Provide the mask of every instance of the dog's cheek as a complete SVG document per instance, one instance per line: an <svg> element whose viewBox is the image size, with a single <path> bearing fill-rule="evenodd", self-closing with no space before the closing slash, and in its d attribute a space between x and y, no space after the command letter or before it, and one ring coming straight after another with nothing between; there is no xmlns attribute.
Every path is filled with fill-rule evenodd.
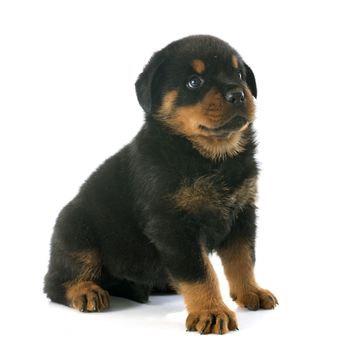
<svg viewBox="0 0 350 350"><path fill-rule="evenodd" d="M177 90L171 90L165 94L163 98L160 106L156 114L156 116L160 118L164 118L171 117L174 112L176 99L177 99L178 94Z"/></svg>
<svg viewBox="0 0 350 350"><path fill-rule="evenodd" d="M176 132L189 137L197 135L201 133L199 126L207 124L207 119L203 113L202 107L199 103L198 105L180 107L176 108L176 111L174 117L171 122L173 128Z"/></svg>
<svg viewBox="0 0 350 350"><path fill-rule="evenodd" d="M178 90L171 90L165 94L163 98L160 106L155 114L155 118L156 118L169 127L176 133L181 135L190 136L198 133L198 125L203 124L205 118L202 112L202 105L189 106L177 107L176 103L178 96Z"/></svg>
<svg viewBox="0 0 350 350"><path fill-rule="evenodd" d="M246 102L246 106L247 116L249 121L252 122L255 120L255 114L256 108L253 96L248 87L246 87L245 86L244 91Z"/></svg>

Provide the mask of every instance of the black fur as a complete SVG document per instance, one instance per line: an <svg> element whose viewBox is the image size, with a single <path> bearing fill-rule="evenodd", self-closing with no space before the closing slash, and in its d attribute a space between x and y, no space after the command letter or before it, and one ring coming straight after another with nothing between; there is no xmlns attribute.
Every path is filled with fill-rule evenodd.
<svg viewBox="0 0 350 350"><path fill-rule="evenodd" d="M219 192L224 185L233 190L241 185L245 179L256 176L258 171L254 156L255 150L254 133L251 125L246 132L247 142L244 151L235 156L219 160L213 160L203 157L186 137L174 134L154 116L160 106L165 93L175 88L180 89L176 105L181 106L192 105L199 102L209 87L215 84L220 89L232 68L228 63L233 53L238 54L225 42L209 36L193 36L174 42L153 56L136 83L137 97L146 114L145 124L132 142L102 164L83 184L77 196L63 208L57 219L51 243L51 255L48 272L45 278L45 292L52 301L67 304L64 294L64 283L74 280L79 273L79 267L72 257L72 253L87 250L98 251L102 260L102 275L96 282L111 293L142 302L146 301L153 290L171 290L169 276L179 281L199 281L206 276L201 254L201 245L212 251L238 238L239 232L245 232L244 239L249 240L254 252L255 228L255 207L242 208L230 208L230 215L225 217L204 207L200 212L193 214L175 208L170 199L184 181L191 181L201 176L212 175ZM206 68L211 75L208 79L208 88L203 86L203 91L195 94L182 87L191 69L188 62L197 57L213 63ZM240 59L240 65L243 76L253 95L258 95L253 71ZM235 230L234 227L244 227L244 230ZM220 70L221 75L214 73Z"/></svg>

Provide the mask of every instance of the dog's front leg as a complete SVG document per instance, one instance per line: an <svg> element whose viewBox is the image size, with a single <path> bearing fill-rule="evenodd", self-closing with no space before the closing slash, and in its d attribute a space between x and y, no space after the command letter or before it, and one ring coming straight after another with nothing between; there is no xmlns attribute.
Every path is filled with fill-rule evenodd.
<svg viewBox="0 0 350 350"><path fill-rule="evenodd" d="M216 274L205 251L201 246L196 244L183 243L176 248L172 247L162 254L171 279L176 290L183 295L188 312L188 316L186 322L186 328L190 331L197 331L203 334L213 333L218 334L223 334L229 331L238 329L235 313L228 308L223 302L220 291Z"/></svg>
<svg viewBox="0 0 350 350"><path fill-rule="evenodd" d="M255 208L249 207L242 211L236 220L230 236L228 238L217 251L222 261L225 273L229 283L231 297L239 306L248 308L249 310L268 309L273 309L278 303L277 298L269 290L261 288L256 281L254 272L255 256Z"/></svg>

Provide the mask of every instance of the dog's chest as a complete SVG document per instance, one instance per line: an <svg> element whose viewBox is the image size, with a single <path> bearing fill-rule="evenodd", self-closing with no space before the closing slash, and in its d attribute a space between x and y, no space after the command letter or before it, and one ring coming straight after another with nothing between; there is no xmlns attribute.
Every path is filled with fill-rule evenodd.
<svg viewBox="0 0 350 350"><path fill-rule="evenodd" d="M233 207L238 209L242 209L248 205L254 205L256 199L257 191L257 177L253 177L244 180L240 186L233 188L228 198L229 205Z"/></svg>
<svg viewBox="0 0 350 350"><path fill-rule="evenodd" d="M193 214L200 213L211 212L221 216L228 216L232 210L239 210L249 205L254 205L256 198L257 188L256 184L257 180L255 176L246 179L242 179L236 186L228 185L228 181L221 177L216 175L209 176L203 176L190 180L185 180L179 187L173 196L174 203L176 208L181 209Z"/></svg>

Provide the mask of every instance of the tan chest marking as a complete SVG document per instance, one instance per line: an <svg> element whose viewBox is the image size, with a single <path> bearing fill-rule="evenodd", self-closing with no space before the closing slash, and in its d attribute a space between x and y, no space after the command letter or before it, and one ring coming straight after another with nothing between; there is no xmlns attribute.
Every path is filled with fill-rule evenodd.
<svg viewBox="0 0 350 350"><path fill-rule="evenodd" d="M223 186L221 192L215 185L213 180L213 176L204 176L197 178L193 183L184 182L183 184L175 194L173 197L176 207L194 213L199 211L203 209L212 210L220 210L226 213L227 209L225 205L226 200L226 196L224 194L227 189Z"/></svg>
<svg viewBox="0 0 350 350"><path fill-rule="evenodd" d="M173 196L172 198L175 204L175 207L193 213L204 210L209 210L218 211L225 216L228 215L232 207L242 208L248 205L254 205L256 198L257 187L256 184L257 180L256 177L247 179L243 182L241 186L236 189L232 192L224 183L220 184L215 184L215 176L201 176L191 183L187 183L185 182Z"/></svg>

